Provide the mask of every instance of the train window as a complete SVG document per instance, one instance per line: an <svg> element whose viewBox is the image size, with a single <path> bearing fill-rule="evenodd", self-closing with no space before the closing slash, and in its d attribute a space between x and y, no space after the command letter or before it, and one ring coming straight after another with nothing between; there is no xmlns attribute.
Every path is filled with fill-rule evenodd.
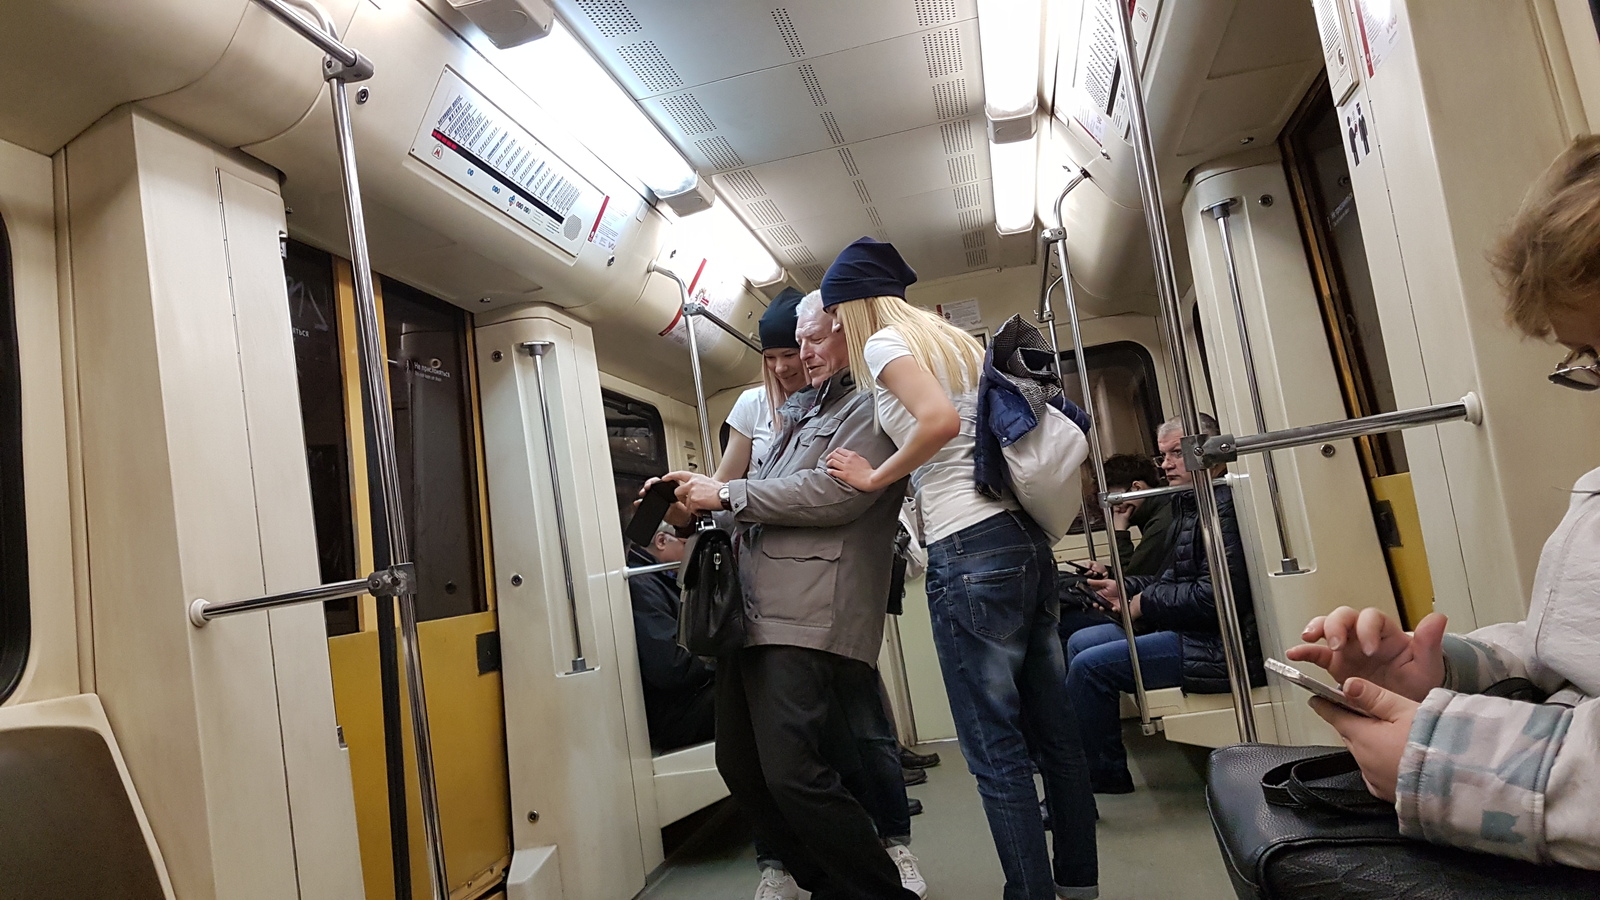
<svg viewBox="0 0 1600 900"><path fill-rule="evenodd" d="M1155 431L1162 421L1155 365L1150 353L1142 346L1132 341L1120 341L1086 348L1091 387L1096 405L1096 425L1102 449L1107 455L1129 453L1149 456L1156 452ZM1074 350L1061 353L1062 367L1068 395L1074 402L1082 404L1082 392Z"/></svg>
<svg viewBox="0 0 1600 900"><path fill-rule="evenodd" d="M467 368L467 313L401 283L386 278L382 280L386 346L402 499L419 586L417 598L419 620L428 620L469 614L487 609L481 548L481 527L470 377Z"/></svg>
<svg viewBox="0 0 1600 900"><path fill-rule="evenodd" d="M356 544L351 509L348 440L345 401L342 389L340 319L336 302L332 256L298 242L288 243L284 263L294 347L321 581L327 583L357 578ZM325 612L330 635L359 631L356 597L325 603Z"/></svg>
<svg viewBox="0 0 1600 900"><path fill-rule="evenodd" d="M29 592L23 473L21 387L18 334L16 326L9 241L4 221L0 219L0 378L0 702L10 695L20 682L29 651L30 637Z"/></svg>
<svg viewBox="0 0 1600 900"><path fill-rule="evenodd" d="M609 390L602 392L611 460L620 520L625 529L631 519L633 502L647 479L665 474L669 469L664 426L660 412L652 405Z"/></svg>

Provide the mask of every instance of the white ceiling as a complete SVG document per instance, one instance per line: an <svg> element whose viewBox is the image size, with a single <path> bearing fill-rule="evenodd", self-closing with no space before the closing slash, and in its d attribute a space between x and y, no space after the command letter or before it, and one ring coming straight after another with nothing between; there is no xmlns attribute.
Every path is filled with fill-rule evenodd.
<svg viewBox="0 0 1600 900"><path fill-rule="evenodd" d="M863 234L894 242L924 280L990 267L997 247L984 118L975 0L784 0L781 5L751 0L553 0L565 20L800 283L813 287L839 250Z"/></svg>

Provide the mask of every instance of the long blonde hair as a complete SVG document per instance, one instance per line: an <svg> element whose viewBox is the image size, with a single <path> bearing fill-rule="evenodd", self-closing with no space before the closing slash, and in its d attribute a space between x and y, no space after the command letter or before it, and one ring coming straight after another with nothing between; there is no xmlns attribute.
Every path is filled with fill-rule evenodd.
<svg viewBox="0 0 1600 900"><path fill-rule="evenodd" d="M898 297L880 296L842 302L832 309L843 327L858 391L875 391L878 387L864 358L864 345L871 336L884 328L893 326L908 346L912 355L923 368L937 377L942 369L952 393L960 394L977 388L985 352L976 338L951 324L935 313L910 304Z"/></svg>

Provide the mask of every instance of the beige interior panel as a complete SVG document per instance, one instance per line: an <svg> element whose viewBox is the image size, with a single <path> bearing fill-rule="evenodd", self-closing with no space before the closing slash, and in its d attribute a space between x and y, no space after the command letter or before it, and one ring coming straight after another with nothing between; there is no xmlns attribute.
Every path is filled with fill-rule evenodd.
<svg viewBox="0 0 1600 900"><path fill-rule="evenodd" d="M0 213L9 243L22 389L23 457L29 589L30 650L22 681L7 702L13 704L64 696L80 692L71 511L66 456L67 441L56 268L56 245L52 166L49 158L0 140Z"/></svg>

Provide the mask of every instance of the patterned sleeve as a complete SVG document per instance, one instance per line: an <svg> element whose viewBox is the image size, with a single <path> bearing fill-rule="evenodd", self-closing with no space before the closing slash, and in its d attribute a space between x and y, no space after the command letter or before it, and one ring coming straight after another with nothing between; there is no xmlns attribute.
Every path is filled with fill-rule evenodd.
<svg viewBox="0 0 1600 900"><path fill-rule="evenodd" d="M1497 682L1514 677L1529 677L1527 660L1531 654L1523 647L1525 631L1523 622L1488 626L1466 635L1445 634L1442 647L1445 660L1444 689L1460 693L1480 693Z"/></svg>
<svg viewBox="0 0 1600 900"><path fill-rule="evenodd" d="M1600 701L1587 701L1573 708L1555 704L1536 704L1434 689L1418 709L1400 765L1397 787L1397 806L1402 834L1436 843L1539 863L1558 863L1594 869L1600 868L1600 781L1592 777L1600 758Z"/></svg>

